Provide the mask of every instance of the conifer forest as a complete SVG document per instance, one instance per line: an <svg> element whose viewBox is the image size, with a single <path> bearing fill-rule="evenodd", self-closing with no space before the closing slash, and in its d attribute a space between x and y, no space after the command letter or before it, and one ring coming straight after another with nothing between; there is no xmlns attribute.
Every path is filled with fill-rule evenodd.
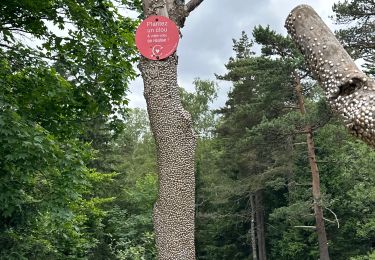
<svg viewBox="0 0 375 260"><path fill-rule="evenodd" d="M210 35L195 39L189 28L206 27L205 23L192 22L195 18L214 19L215 14L209 6L231 5L238 10L241 1L185 0L0 0L0 260L62 260L67 259L110 260L200 260L375 260L375 0L331 0L329 18L313 10L321 1L297 1L280 14L282 21L268 15L270 22L263 24L248 22L242 27L230 27L235 38L224 32L226 26L208 29L233 46L227 48L222 62L208 50L190 56L189 86L180 83L180 75L186 72L180 53L187 46L182 43L189 38L203 45L210 40ZM179 47L165 57L154 56L150 58L140 53L135 33L144 19L164 16L178 28ZM204 59L223 68L206 78L201 77L199 61ZM138 79L141 85L145 106L134 106L131 88ZM259 16L257 5L277 7L277 1L250 1L255 8L246 11L248 17ZM228 7L225 24L236 24L236 17ZM329 35L324 23L319 14L334 33ZM164 45L155 51L160 56Z"/></svg>

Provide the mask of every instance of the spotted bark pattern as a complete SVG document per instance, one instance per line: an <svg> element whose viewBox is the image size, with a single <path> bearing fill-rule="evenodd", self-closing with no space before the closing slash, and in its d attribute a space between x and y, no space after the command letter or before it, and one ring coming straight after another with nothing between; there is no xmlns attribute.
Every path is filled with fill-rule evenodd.
<svg viewBox="0 0 375 260"><path fill-rule="evenodd" d="M159 191L157 200L154 207L153 218L156 241L156 245L158 252L158 259L165 260L191 260L195 259L194 233L195 229L195 161L196 139L193 129L191 116L182 106L180 99L177 82L177 70L178 56L174 54L163 60L154 61L141 57L139 65L144 83L144 95L146 100L150 123L157 147L157 160L159 179ZM185 6L185 1L177 0L142 0L145 17L152 15L160 15L168 17L176 23L178 27L182 29L187 16L204 0L190 0Z"/></svg>
<svg viewBox="0 0 375 260"><path fill-rule="evenodd" d="M195 259L194 238L195 180L194 172L195 138L192 128L191 116L183 108L180 101L177 83L177 56L171 56L165 60L159 61L154 61L141 58L140 67L144 83L144 94L147 104L151 127L157 146L157 160L159 176L159 192L157 201L154 207L153 219L159 259Z"/></svg>
<svg viewBox="0 0 375 260"><path fill-rule="evenodd" d="M317 13L309 5L299 5L291 11L286 21L285 27L303 54L311 70L324 89L330 105L338 114L342 116L350 132L372 146L375 146L375 81L370 78L359 69L328 27L324 23Z"/></svg>

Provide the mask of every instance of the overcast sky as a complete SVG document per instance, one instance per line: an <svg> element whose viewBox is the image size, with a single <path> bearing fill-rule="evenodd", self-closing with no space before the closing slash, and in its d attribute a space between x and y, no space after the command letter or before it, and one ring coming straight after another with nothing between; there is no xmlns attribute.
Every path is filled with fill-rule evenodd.
<svg viewBox="0 0 375 260"><path fill-rule="evenodd" d="M286 34L286 30L284 27L284 21L291 10L299 4L307 4L313 7L331 29L333 27L333 23L329 16L332 15L332 5L339 0L227 0L205 0L202 4L190 14L186 21L185 26L182 30L183 37L180 40L177 52L179 56L178 79L178 84L189 91L193 91L194 87L192 83L195 78L216 80L214 74L224 74L226 70L224 65L233 54L232 47L232 39L238 39L244 30L250 37L253 27L259 25L266 26L268 25L279 33ZM143 95L143 83L140 77L130 84L130 92L128 96L130 107L146 107L145 101ZM219 88L219 97L213 106L218 107L223 106L227 98L227 93L230 88L230 84L222 81L217 81Z"/></svg>

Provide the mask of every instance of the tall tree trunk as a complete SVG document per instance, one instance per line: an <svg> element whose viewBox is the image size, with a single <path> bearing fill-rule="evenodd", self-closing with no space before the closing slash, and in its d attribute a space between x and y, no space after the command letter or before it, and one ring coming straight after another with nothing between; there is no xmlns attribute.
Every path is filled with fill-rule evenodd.
<svg viewBox="0 0 375 260"><path fill-rule="evenodd" d="M309 5L300 5L292 10L287 19L285 25L296 44L304 55L309 66L315 77L320 83L324 89L332 109L343 117L349 131L369 144L375 147L375 81L367 76L357 68L354 62L316 12Z"/></svg>
<svg viewBox="0 0 375 260"><path fill-rule="evenodd" d="M157 161L159 176L159 192L157 202L155 203L153 217L159 259L195 259L194 240L194 227L195 187L194 167L195 141L190 115L182 107L179 98L177 83L177 57L173 56L163 61L154 61L142 59L140 63L145 89L144 94L146 99L151 128L156 142L157 152Z"/></svg>
<svg viewBox="0 0 375 260"><path fill-rule="evenodd" d="M259 260L266 260L265 236L265 232L264 227L265 227L264 218L263 195L263 190L259 190L255 192L255 197L256 217L257 234L258 248L258 254Z"/></svg>
<svg viewBox="0 0 375 260"><path fill-rule="evenodd" d="M164 60L154 61L142 57L139 66L144 83L144 91L151 128L155 139L157 151L157 161L159 177L159 189L158 198L154 207L153 217L158 253L158 259L173 260L188 260L195 259L194 230L195 188L194 163L196 142L192 127L191 117L182 107L179 95L177 80L177 69L178 59L176 53ZM145 16L156 15L161 15L171 18L181 29L188 14L202 1L193 0L186 5L180 4L184 1L164 0L143 0Z"/></svg>
<svg viewBox="0 0 375 260"><path fill-rule="evenodd" d="M312 132L310 127L306 130L308 131L307 137L308 153L311 170L312 178L313 201L314 205L314 209L316 224L316 229L318 236L319 246L320 260L329 260L328 242L327 239L324 222L323 215L323 211L321 205L320 185L320 181L318 167L316 161L315 151Z"/></svg>
<svg viewBox="0 0 375 260"><path fill-rule="evenodd" d="M320 181L318 166L316 160L315 149L314 145L312 129L310 125L308 125L304 128L307 134L307 140L308 154L311 171L312 177L312 184L313 198L314 212L316 223L316 229L318 236L319 246L320 260L329 260L329 255L328 246L323 216L323 211L321 206ZM295 79L296 81L295 86L295 90L298 100L298 104L302 115L305 115L306 113L302 92L302 88L298 74L294 72Z"/></svg>
<svg viewBox="0 0 375 260"><path fill-rule="evenodd" d="M254 195L253 192L250 196L249 200L250 200L251 218L251 224L250 231L252 250L253 260L258 260L257 255L256 237L255 232L255 217L256 211L254 199Z"/></svg>
<svg viewBox="0 0 375 260"><path fill-rule="evenodd" d="M287 138L288 152L288 154L291 154L287 163L288 167L287 168L287 179L288 195L291 200L291 195L295 188L295 179L293 169L294 163L293 165L294 143L294 136L290 136L285 138Z"/></svg>

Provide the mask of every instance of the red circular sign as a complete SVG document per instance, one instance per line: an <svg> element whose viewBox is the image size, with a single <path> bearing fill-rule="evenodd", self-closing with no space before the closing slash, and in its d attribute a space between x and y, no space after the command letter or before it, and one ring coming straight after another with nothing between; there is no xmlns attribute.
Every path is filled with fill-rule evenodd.
<svg viewBox="0 0 375 260"><path fill-rule="evenodd" d="M158 60L165 59L176 51L179 39L179 31L176 25L173 21L166 17L162 16L150 16L142 22L138 28L136 32L136 45L141 54L147 58L153 60Z"/></svg>

